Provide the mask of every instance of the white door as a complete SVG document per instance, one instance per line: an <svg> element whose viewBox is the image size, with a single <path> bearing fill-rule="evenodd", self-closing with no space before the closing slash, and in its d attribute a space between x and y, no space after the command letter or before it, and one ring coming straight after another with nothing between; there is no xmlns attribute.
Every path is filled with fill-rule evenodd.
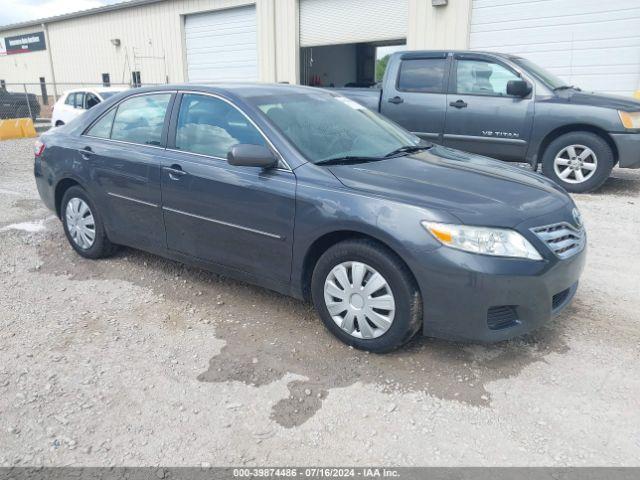
<svg viewBox="0 0 640 480"><path fill-rule="evenodd" d="M407 37L408 13L408 0L300 0L299 6L300 30L300 46L305 47L364 42L370 42L403 39Z"/></svg>
<svg viewBox="0 0 640 480"><path fill-rule="evenodd" d="M256 81L258 76L256 13L255 6L248 6L192 15L185 17L185 31L187 68L188 82L250 81Z"/></svg>
<svg viewBox="0 0 640 480"><path fill-rule="evenodd" d="M510 53L525 57L556 74L568 82L584 89L626 95L630 95L640 87L640 0L474 0L471 21L470 45L472 49Z"/></svg>

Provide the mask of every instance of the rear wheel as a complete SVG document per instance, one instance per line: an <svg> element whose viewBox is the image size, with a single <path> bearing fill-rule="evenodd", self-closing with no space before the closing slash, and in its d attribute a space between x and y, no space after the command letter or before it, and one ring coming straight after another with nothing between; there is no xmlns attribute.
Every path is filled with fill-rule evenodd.
<svg viewBox="0 0 640 480"><path fill-rule="evenodd" d="M614 164L614 156L611 148L606 141L599 136L590 132L572 132L561 136L550 143L543 156L542 163L542 168L544 175L550 178L570 192L582 193L596 190L604 183L609 176Z"/></svg>
<svg viewBox="0 0 640 480"><path fill-rule="evenodd" d="M77 253L84 257L94 259L109 256L117 249L109 240L106 235L101 217L93 202L84 189L75 186L68 189L64 194L61 205L61 218L67 239Z"/></svg>
<svg viewBox="0 0 640 480"><path fill-rule="evenodd" d="M420 328L422 321L422 301L419 291L411 274L400 258L376 242L362 239L345 241L332 246L320 257L313 272L311 289L314 304L325 326L336 336L345 343L360 349L381 353L393 350L408 342Z"/></svg>

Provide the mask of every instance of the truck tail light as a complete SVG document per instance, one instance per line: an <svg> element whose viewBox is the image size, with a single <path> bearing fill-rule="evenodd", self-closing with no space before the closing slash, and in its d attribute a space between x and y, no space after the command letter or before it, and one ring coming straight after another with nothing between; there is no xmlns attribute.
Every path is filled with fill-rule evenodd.
<svg viewBox="0 0 640 480"><path fill-rule="evenodd" d="M40 157L43 153L46 147L44 143L39 140L37 140L34 145L34 153L35 157Z"/></svg>

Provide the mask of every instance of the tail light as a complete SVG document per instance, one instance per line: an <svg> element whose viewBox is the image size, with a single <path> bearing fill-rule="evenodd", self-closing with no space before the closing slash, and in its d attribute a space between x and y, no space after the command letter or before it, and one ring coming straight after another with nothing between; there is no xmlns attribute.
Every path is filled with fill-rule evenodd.
<svg viewBox="0 0 640 480"><path fill-rule="evenodd" d="M34 145L34 153L35 157L40 157L43 153L45 149L45 145L42 141L38 140L37 140Z"/></svg>

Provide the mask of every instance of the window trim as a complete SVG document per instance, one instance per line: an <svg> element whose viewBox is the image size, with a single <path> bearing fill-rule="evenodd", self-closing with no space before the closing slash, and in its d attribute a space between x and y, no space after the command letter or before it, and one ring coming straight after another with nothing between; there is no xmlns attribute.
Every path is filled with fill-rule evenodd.
<svg viewBox="0 0 640 480"><path fill-rule="evenodd" d="M535 83L520 70L515 68L499 59L480 55L468 54L455 54L451 66L450 84L449 93L452 95L461 95L479 97L514 99L529 100L533 100L535 92ZM463 93L457 91L457 67L459 61L477 61L496 64L510 71L520 79L527 81L531 86L531 92L526 97L520 97L509 95L502 95L475 93Z"/></svg>
<svg viewBox="0 0 640 480"><path fill-rule="evenodd" d="M176 96L176 90L159 90L157 91L144 92L132 94L122 99L115 105L103 112L84 129L80 136L111 142L130 145L134 145L159 149L166 150L169 122L174 103ZM115 109L114 120L115 123L115 115L117 115L117 110L122 103L132 98L142 96L160 94L167 94L167 93L171 95L165 116L162 134L162 141L163 145L154 145L130 142L126 141L94 136L87 133L98 122L105 116ZM111 128L113 128L113 122Z"/></svg>
<svg viewBox="0 0 640 480"><path fill-rule="evenodd" d="M84 107L85 103L86 93L86 91L77 91L76 93L75 91L74 104L74 109L77 109L86 110ZM78 99L78 95L80 95L82 99L81 105L79 106L77 105Z"/></svg>
<svg viewBox="0 0 640 480"><path fill-rule="evenodd" d="M172 115L169 136L167 140L167 144L166 150L168 151L191 155L223 161L227 164L227 158L186 151L175 148L175 139L177 131L177 122L181 104L184 94L208 96L221 100L237 110L240 114L246 118L262 137L270 148L277 156L279 165L275 170L287 171L291 172L293 171L288 163L283 156L264 132L246 112L230 100L217 93L205 92L190 90L178 90L179 101L176 101L174 111L176 116Z"/></svg>
<svg viewBox="0 0 640 480"><path fill-rule="evenodd" d="M399 92L425 94L445 94L447 93L451 70L451 60L445 53L431 56L427 55L423 56L407 56L403 55L400 59L397 72L395 84L395 90ZM443 80L441 90L439 91L429 91L410 89L404 89L400 87L400 79L402 71L402 67L405 62L415 61L419 61L421 60L442 60L444 64Z"/></svg>

